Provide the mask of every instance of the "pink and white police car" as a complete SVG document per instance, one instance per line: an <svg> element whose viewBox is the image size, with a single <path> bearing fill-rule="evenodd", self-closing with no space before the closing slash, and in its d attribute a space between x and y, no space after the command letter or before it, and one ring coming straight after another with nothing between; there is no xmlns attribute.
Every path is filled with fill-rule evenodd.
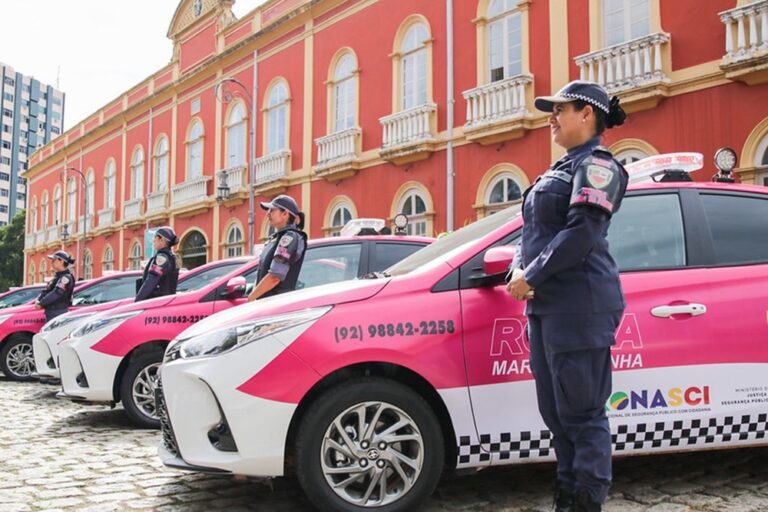
<svg viewBox="0 0 768 512"><path fill-rule="evenodd" d="M155 376L167 344L186 328L212 314L246 302L246 284L252 285L258 269L258 260L254 259L190 291L120 306L92 316L58 344L62 390L58 396L79 402L115 404L120 401L129 417L137 426L158 427L154 395ZM368 235L310 240L298 281L298 288L306 288L325 283L354 278L389 266L430 243L433 239L424 237Z"/></svg>
<svg viewBox="0 0 768 512"><path fill-rule="evenodd" d="M46 323L32 339L33 354L36 371L35 376L43 382L56 382L60 376L58 365L59 343L96 314L126 304L134 304L135 290L130 288L131 284L130 280L125 283L126 289L117 286L98 288L78 294L74 305L81 306ZM215 261L181 274L176 293L194 290L248 262L249 258L235 258L231 259ZM135 286L136 274L132 278Z"/></svg>
<svg viewBox="0 0 768 512"><path fill-rule="evenodd" d="M156 394L164 439L159 452L166 466L262 477L295 474L312 503L321 510L412 510L430 494L444 468L470 468L553 460L551 437L537 410L522 303L510 299L502 282L522 226L519 204L471 224L400 262L379 278L334 284L250 304L209 317L180 334L167 348ZM621 269L627 306L612 353L614 370L613 392L607 404L616 455L766 444L768 425L768 222L768 188L721 183L663 182L631 186L609 232L610 247Z"/></svg>
<svg viewBox="0 0 768 512"><path fill-rule="evenodd" d="M35 371L35 361L33 355L33 337L46 323L44 310L35 308L33 302L29 301L21 305L0 310L0 369L9 380L31 380ZM135 282L141 273L135 272L122 272L87 281L77 282L73 296L73 305L69 311L75 311L87 304L83 302L85 297L89 297L90 304L110 301L130 296L135 287Z"/></svg>

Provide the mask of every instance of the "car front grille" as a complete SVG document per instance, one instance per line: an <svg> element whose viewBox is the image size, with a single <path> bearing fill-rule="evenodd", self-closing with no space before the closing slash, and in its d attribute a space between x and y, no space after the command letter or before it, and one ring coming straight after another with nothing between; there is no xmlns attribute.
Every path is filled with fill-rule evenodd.
<svg viewBox="0 0 768 512"><path fill-rule="evenodd" d="M178 447L172 427L171 423L169 419L166 404L164 398L162 386L162 381L159 376L156 383L155 393L156 409L160 422L163 443L167 450L175 456L180 457Z"/></svg>

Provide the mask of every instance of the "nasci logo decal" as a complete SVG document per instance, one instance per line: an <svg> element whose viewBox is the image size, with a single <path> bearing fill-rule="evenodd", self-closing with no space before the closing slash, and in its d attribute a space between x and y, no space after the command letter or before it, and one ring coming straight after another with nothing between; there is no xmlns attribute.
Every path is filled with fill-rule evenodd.
<svg viewBox="0 0 768 512"><path fill-rule="evenodd" d="M615 411L677 407L685 405L690 406L708 405L710 401L709 386L696 387L696 386L685 388L674 387L664 391L660 389L652 390L631 391L627 392L621 391L613 393L609 400L608 407Z"/></svg>

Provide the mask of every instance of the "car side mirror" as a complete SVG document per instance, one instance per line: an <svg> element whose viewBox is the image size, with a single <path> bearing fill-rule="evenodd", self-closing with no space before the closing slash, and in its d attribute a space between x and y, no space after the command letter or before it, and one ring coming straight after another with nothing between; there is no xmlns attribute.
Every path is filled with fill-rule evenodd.
<svg viewBox="0 0 768 512"><path fill-rule="evenodd" d="M488 249L485 253L483 259L483 274L472 278L472 281L479 286L495 286L504 283L505 277L514 258L516 251L516 247L511 245L505 245Z"/></svg>
<svg viewBox="0 0 768 512"><path fill-rule="evenodd" d="M246 279L242 276L237 276L232 278L227 282L226 287L226 297L233 299L243 297L245 294L247 283Z"/></svg>

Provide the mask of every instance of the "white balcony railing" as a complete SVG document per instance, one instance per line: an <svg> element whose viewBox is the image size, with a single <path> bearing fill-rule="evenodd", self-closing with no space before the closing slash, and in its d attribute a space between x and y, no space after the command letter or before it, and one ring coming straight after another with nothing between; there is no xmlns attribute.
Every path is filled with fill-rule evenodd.
<svg viewBox="0 0 768 512"><path fill-rule="evenodd" d="M768 0L762 0L725 11L720 13L721 20L725 25L725 51L724 60L728 63L735 63L760 57L768 57Z"/></svg>
<svg viewBox="0 0 768 512"><path fill-rule="evenodd" d="M532 81L532 76L519 75L475 88L464 92L463 95L467 103L467 119L466 126L475 127L516 118L523 117L529 113L526 107L526 88Z"/></svg>
<svg viewBox="0 0 768 512"><path fill-rule="evenodd" d="M290 150L281 150L266 156L256 159L254 163L255 167L255 181L254 185L260 185L275 181L286 177L289 169L289 165L291 154Z"/></svg>
<svg viewBox="0 0 768 512"><path fill-rule="evenodd" d="M59 230L60 230L59 226L52 226L47 228L46 235L46 242L49 243L59 240Z"/></svg>
<svg viewBox="0 0 768 512"><path fill-rule="evenodd" d="M101 209L103 210L98 211L98 228L104 228L113 224L115 219L114 212L115 212L114 208Z"/></svg>
<svg viewBox="0 0 768 512"><path fill-rule="evenodd" d="M35 233L34 237L34 245L36 246L40 246L46 243L47 232L47 228L45 228Z"/></svg>
<svg viewBox="0 0 768 512"><path fill-rule="evenodd" d="M662 47L671 40L667 33L655 33L597 51L579 56L575 58L575 63L579 66L581 79L596 82L602 85L611 93L618 92L654 83L663 82L668 80L663 70Z"/></svg>
<svg viewBox="0 0 768 512"><path fill-rule="evenodd" d="M25 241L24 248L27 249L31 248L36 246L36 237L37 233L29 233L25 235Z"/></svg>
<svg viewBox="0 0 768 512"><path fill-rule="evenodd" d="M357 158L357 141L361 134L361 129L356 127L343 130L314 140L318 150L318 165L321 166L332 164L336 162L349 161Z"/></svg>
<svg viewBox="0 0 768 512"><path fill-rule="evenodd" d="M217 179L218 179L217 186L222 185L229 187L230 193L235 193L247 190L247 169L245 165L238 165L221 170L216 173Z"/></svg>
<svg viewBox="0 0 768 512"><path fill-rule="evenodd" d="M426 104L380 118L380 122L383 127L383 137L382 148L386 149L413 144L432 139L431 119L437 108L435 104Z"/></svg>
<svg viewBox="0 0 768 512"><path fill-rule="evenodd" d="M86 234L94 229L93 222L93 216L91 215L86 216L80 216L78 224L78 233Z"/></svg>
<svg viewBox="0 0 768 512"><path fill-rule="evenodd" d="M128 221L134 220L140 218L142 214L141 208L143 202L143 198L135 198L126 201L123 206L123 220Z"/></svg>
<svg viewBox="0 0 768 512"><path fill-rule="evenodd" d="M191 203L204 201L208 197L207 188L207 183L213 179L209 176L205 176L189 180L177 185L172 188L171 205L173 207Z"/></svg>
<svg viewBox="0 0 768 512"><path fill-rule="evenodd" d="M159 212L166 210L167 206L168 191L158 191L156 192L152 192L147 195L147 214L151 214Z"/></svg>

